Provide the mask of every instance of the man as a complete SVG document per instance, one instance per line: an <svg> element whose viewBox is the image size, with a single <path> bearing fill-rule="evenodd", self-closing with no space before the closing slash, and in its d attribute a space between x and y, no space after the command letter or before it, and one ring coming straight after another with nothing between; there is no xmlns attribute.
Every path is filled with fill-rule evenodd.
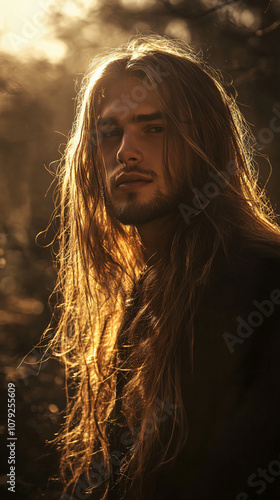
<svg viewBox="0 0 280 500"><path fill-rule="evenodd" d="M252 157L251 138L233 98L227 95L217 75L186 44L163 37L137 35L127 44L95 60L84 80L78 103L78 113L60 172L60 264L57 289L61 294L59 304L59 322L53 344L65 363L67 379L73 386L64 427L59 438L62 449L61 472L66 485L64 498L225 499L278 498L280 487L279 379L280 259L280 231L268 202L258 187Z"/></svg>

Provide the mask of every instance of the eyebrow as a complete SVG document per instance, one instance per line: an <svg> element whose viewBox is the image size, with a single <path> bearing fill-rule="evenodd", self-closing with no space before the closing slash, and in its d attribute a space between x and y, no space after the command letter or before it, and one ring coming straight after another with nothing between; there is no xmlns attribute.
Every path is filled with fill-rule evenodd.
<svg viewBox="0 0 280 500"><path fill-rule="evenodd" d="M137 123L148 122L153 121L159 119L163 119L162 113L160 111L156 111L156 112L149 114L145 114L133 115L128 119L128 123ZM97 122L98 126L106 125L107 124L117 124L119 123L116 117L100 117Z"/></svg>

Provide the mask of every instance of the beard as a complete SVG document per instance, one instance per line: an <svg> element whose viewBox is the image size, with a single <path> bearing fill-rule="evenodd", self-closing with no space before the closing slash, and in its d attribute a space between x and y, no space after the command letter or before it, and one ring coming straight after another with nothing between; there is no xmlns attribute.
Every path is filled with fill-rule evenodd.
<svg viewBox="0 0 280 500"><path fill-rule="evenodd" d="M173 192L168 195L164 195L158 188L153 198L153 199L147 202L139 201L137 192L128 192L126 195L126 203L122 205L113 203L106 191L105 198L105 205L110 216L116 219L121 223L125 225L141 225L174 213L178 212L178 205L180 202L180 194Z"/></svg>

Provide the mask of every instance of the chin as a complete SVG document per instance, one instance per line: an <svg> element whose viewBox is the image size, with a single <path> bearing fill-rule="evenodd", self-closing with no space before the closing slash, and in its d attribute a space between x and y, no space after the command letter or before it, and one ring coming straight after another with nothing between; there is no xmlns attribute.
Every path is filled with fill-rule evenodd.
<svg viewBox="0 0 280 500"><path fill-rule="evenodd" d="M152 222L162 218L168 215L172 215L173 212L168 208L162 209L160 210L152 210L148 211L143 209L138 212L135 211L134 213L130 210L126 212L115 212L114 217L121 223L125 225L131 225L138 226Z"/></svg>
<svg viewBox="0 0 280 500"><path fill-rule="evenodd" d="M132 199L126 204L115 204L111 202L113 201L108 199L106 204L108 212L112 218L117 219L121 224L128 225L133 225L137 226L151 222L166 216L174 214L177 208L178 201L176 197L170 198L160 193L153 199L145 202L137 199Z"/></svg>

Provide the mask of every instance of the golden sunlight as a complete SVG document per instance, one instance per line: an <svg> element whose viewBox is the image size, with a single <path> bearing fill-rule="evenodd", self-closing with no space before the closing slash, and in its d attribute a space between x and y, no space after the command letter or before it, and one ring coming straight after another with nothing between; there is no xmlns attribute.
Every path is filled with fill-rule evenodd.
<svg viewBox="0 0 280 500"><path fill-rule="evenodd" d="M65 57L67 49L66 45L57 38L55 16L58 15L66 20L85 16L88 9L98 2L91 1L71 0L28 0L24 2L21 0L11 0L2 6L0 28L0 50L4 52L16 55L25 58L45 58L55 63L60 61Z"/></svg>

